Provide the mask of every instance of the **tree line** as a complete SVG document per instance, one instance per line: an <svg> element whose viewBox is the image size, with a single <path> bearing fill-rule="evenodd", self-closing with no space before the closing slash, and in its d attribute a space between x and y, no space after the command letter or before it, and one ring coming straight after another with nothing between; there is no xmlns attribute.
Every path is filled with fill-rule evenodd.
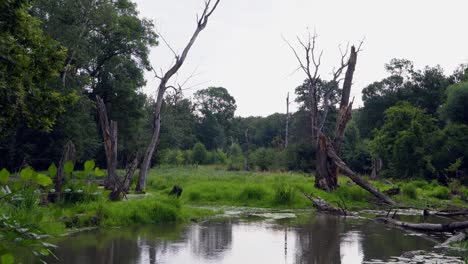
<svg viewBox="0 0 468 264"><path fill-rule="evenodd" d="M236 101L225 87L212 87L199 90L191 97L185 96L180 89L164 87L164 93L156 98L149 97L140 90L145 86L144 71L153 69L148 59L150 48L159 45L152 21L138 17L137 5L127 0L110 1L80 0L42 1L10 0L3 3L0 28L5 33L0 38L0 46L5 52L0 55L0 113L0 166L15 171L26 164L40 170L59 160L64 146L69 140L75 144L77 161L94 159L99 166L106 167L106 159L95 101L98 95L107 107L109 119L118 123L118 162L120 169L127 165L136 153L143 157L149 143L155 140L154 127L161 122L155 142L158 147L149 164L224 164L230 169L286 170L315 171L317 163L317 147L311 127L318 127L329 135L334 133L340 113L341 90L336 79L326 80L319 77L308 78L295 89L298 111L289 114L276 113L266 117L236 117ZM368 175L379 166L381 176L398 178L419 177L446 182L453 177L465 182L468 172L468 118L466 110L468 91L468 71L464 65L448 76L440 66L427 66L422 69L415 69L411 60L395 59L385 65L388 76L362 89L363 107L352 110L352 117L344 134L341 157L355 171ZM201 16L194 34L195 38L207 23ZM310 96L312 81L315 88L314 97ZM278 112L284 112L287 107L278 105ZM317 117L314 122L310 115L314 110Z"/></svg>

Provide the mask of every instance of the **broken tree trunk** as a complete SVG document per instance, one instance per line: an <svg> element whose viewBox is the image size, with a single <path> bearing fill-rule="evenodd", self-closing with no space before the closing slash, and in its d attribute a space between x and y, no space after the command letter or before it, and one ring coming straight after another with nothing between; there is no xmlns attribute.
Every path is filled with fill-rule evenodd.
<svg viewBox="0 0 468 264"><path fill-rule="evenodd" d="M370 177L372 180L376 180L379 176L383 166L383 162L381 158L379 157L377 157L373 159L372 171Z"/></svg>
<svg viewBox="0 0 468 264"><path fill-rule="evenodd" d="M98 115L103 136L103 140L106 157L107 165L107 173L106 188L110 190L114 189L118 181L116 172L117 168L117 122L112 120L109 122L107 111L105 104L101 97L96 96L96 104L98 112Z"/></svg>
<svg viewBox="0 0 468 264"><path fill-rule="evenodd" d="M246 149L246 155L245 153L246 158L246 162L245 167L246 171L252 170L251 169L250 151L249 130L248 127L245 131Z"/></svg>
<svg viewBox="0 0 468 264"><path fill-rule="evenodd" d="M289 104L290 106L289 97L289 92L287 93L286 104L286 116L285 133L284 148L286 149L288 147L289 141Z"/></svg>
<svg viewBox="0 0 468 264"><path fill-rule="evenodd" d="M312 202L315 208L319 211L334 214L346 216L350 216L354 215L353 213L349 211L344 208L339 208L331 205L324 200L318 197L314 197L303 192L303 195Z"/></svg>
<svg viewBox="0 0 468 264"><path fill-rule="evenodd" d="M70 161L75 162L75 154L76 152L75 147L72 141L68 141L64 148L59 164L54 180L54 186L55 192L48 195L48 200L51 202L55 202L59 197L63 187L65 183L65 169L64 167L66 162Z"/></svg>
<svg viewBox="0 0 468 264"><path fill-rule="evenodd" d="M127 167L127 171L123 182L123 187L122 191L126 193L128 193L130 186L134 177L135 172L138 167L139 162L139 158L136 154L132 161Z"/></svg>
<svg viewBox="0 0 468 264"><path fill-rule="evenodd" d="M341 97L340 108L337 120L335 135L333 144L334 152L339 155L344 138L345 130L348 123L351 118L351 114L353 102L349 103L349 99L351 90L353 77L357 61L357 56L358 52L354 46L352 46L350 55L347 64L347 70L345 76ZM327 156L328 149L330 145L325 142L321 139L321 131L319 131L317 158L318 163L317 166L317 173L315 183L316 187L329 191L334 190L338 187L337 174L338 176L338 169L334 161Z"/></svg>
<svg viewBox="0 0 468 264"><path fill-rule="evenodd" d="M400 221L390 218L384 217L386 218L378 218L378 220L388 224L400 227L417 231L428 232L453 232L459 230L468 229L468 221L455 222L443 224L420 223L413 223Z"/></svg>

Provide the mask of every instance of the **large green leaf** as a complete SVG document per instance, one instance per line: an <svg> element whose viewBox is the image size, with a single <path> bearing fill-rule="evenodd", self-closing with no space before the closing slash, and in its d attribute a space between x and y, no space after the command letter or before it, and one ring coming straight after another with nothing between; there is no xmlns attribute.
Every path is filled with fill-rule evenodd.
<svg viewBox="0 0 468 264"><path fill-rule="evenodd" d="M30 180L33 175L33 170L29 167L25 167L27 168L23 168L20 172L20 176L23 181L27 181Z"/></svg>
<svg viewBox="0 0 468 264"><path fill-rule="evenodd" d="M72 161L67 161L64 165L64 169L65 173L70 174L72 171L73 173L74 165Z"/></svg>
<svg viewBox="0 0 468 264"><path fill-rule="evenodd" d="M95 165L95 162L92 160L87 160L84 164L84 169L85 173L89 173L90 172L94 169Z"/></svg>
<svg viewBox="0 0 468 264"><path fill-rule="evenodd" d="M46 186L50 185L54 182L52 182L51 178L44 174L36 174L32 179L34 182L40 185L45 187Z"/></svg>
<svg viewBox="0 0 468 264"><path fill-rule="evenodd" d="M9 171L7 169L3 168L0 172L0 184L6 184L10 175Z"/></svg>
<svg viewBox="0 0 468 264"><path fill-rule="evenodd" d="M48 169L48 173L50 177L55 177L57 173L57 168L55 164L56 163L52 163L49 167Z"/></svg>
<svg viewBox="0 0 468 264"><path fill-rule="evenodd" d="M105 174L101 169L100 171L99 167L96 167L94 173L97 177L101 177L105 176Z"/></svg>
<svg viewBox="0 0 468 264"><path fill-rule="evenodd" d="M4 264L13 264L14 262L14 257L13 255L8 253L9 254L5 254L0 257L1 263Z"/></svg>

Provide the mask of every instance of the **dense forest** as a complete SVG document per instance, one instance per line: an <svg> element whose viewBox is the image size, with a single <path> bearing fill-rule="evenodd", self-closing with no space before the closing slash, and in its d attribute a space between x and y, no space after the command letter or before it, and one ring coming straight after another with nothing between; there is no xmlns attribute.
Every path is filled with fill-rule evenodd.
<svg viewBox="0 0 468 264"><path fill-rule="evenodd" d="M352 87L362 91L362 106L353 108L354 98L350 98L354 71L359 69L358 55L364 42L341 53L341 63L329 77L318 75L321 56L315 48L317 35L309 35L307 40L298 39L301 52L285 39L306 76L296 87L284 87L285 102L272 115L242 117L236 114L237 104L228 87L205 87L189 94L181 84L172 84L171 79L182 66L199 34L205 29L220 0L206 1L202 13L197 17L195 31L179 56L156 30L152 20L141 17L135 3L129 0L104 1L94 0L0 0L0 144L0 255L2 263L13 263L12 249L19 245L31 248L33 255L47 257L52 254L51 243L35 244L44 239L35 232L59 235L71 228L196 221L217 213L189 205L224 205L278 208L307 208L313 205L317 210L346 216L354 214L351 209L389 209L383 222L406 227L388 214L399 205L434 211L440 207L466 207L468 194L468 65L461 62L455 72L446 72L439 64L416 68L410 58L396 58L382 64L387 76L364 87ZM149 59L150 50L167 44L175 57L173 66L165 73L156 71ZM146 72L153 73L160 83L151 93L144 93ZM459 229L442 224L438 231L454 231ZM290 112L290 94L294 93L295 112ZM455 213L466 216L466 209ZM139 196L134 201L128 195ZM466 228L466 222L456 222Z"/></svg>

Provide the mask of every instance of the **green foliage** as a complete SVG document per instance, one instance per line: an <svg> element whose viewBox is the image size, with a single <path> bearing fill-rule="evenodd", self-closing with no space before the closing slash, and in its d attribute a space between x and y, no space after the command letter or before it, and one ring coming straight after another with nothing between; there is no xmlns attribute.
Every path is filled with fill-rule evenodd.
<svg viewBox="0 0 468 264"><path fill-rule="evenodd" d="M385 124L380 130L376 131L375 137L371 144L374 152L383 159L387 169L396 177L410 177L421 176L436 172L432 164L431 159L428 155L430 147L425 139L431 138L432 133L436 130L435 119L428 115L422 110L415 107L406 102L402 102L388 109L385 113Z"/></svg>
<svg viewBox="0 0 468 264"><path fill-rule="evenodd" d="M0 138L5 136L10 129L15 129L19 123L24 122L29 127L50 132L59 114L65 112L65 105L71 101L74 95L65 95L47 83L56 76L62 68L65 57L65 49L44 34L40 27L40 21L29 14L31 1L25 0L18 1L1 1L0 6L1 11L0 18L0 37L0 50L2 50L2 56L0 60L0 100L2 104L0 108Z"/></svg>
<svg viewBox="0 0 468 264"><path fill-rule="evenodd" d="M0 172L0 184L4 185L6 184L8 180L10 175L9 171L5 168L3 168Z"/></svg>
<svg viewBox="0 0 468 264"><path fill-rule="evenodd" d="M239 171L239 170L243 170L245 166L245 158L242 151L241 147L237 144L232 144L229 150L228 155L228 162L227 166L228 170Z"/></svg>
<svg viewBox="0 0 468 264"><path fill-rule="evenodd" d="M461 82L450 86L447 90L447 98L445 104L442 106L441 113L443 117L453 122L468 125L468 114L466 110L468 107L468 82Z"/></svg>
<svg viewBox="0 0 468 264"><path fill-rule="evenodd" d="M99 167L96 167L94 170L94 174L98 177L104 177L106 175L104 171L103 173L102 169L101 171Z"/></svg>
<svg viewBox="0 0 468 264"><path fill-rule="evenodd" d="M192 162L195 164L203 164L206 162L207 158L207 151L205 147L201 142L195 144L192 150Z"/></svg>
<svg viewBox="0 0 468 264"><path fill-rule="evenodd" d="M84 164L84 171L85 173L89 173L95 168L95 164L94 160L87 160Z"/></svg>
<svg viewBox="0 0 468 264"><path fill-rule="evenodd" d="M437 186L430 192L429 196L432 197L440 199L449 199L449 192L450 192L448 188L443 186Z"/></svg>
<svg viewBox="0 0 468 264"><path fill-rule="evenodd" d="M280 183L282 184L278 184L275 188L274 199L274 203L278 204L279 205L286 205L291 204L295 197L296 193L293 187L285 183Z"/></svg>
<svg viewBox="0 0 468 264"><path fill-rule="evenodd" d="M417 199L418 197L417 185L413 184L405 184L402 188L402 190L403 194L412 199Z"/></svg>
<svg viewBox="0 0 468 264"><path fill-rule="evenodd" d="M253 164L259 168L260 170L265 171L271 169L276 161L275 162L276 156L275 152L273 149L269 148L268 149L264 148L260 148L256 150L251 154L251 157Z"/></svg>
<svg viewBox="0 0 468 264"><path fill-rule="evenodd" d="M48 169L48 173L50 177L55 177L57 173L57 169L58 170L55 164L56 163L52 163L49 167Z"/></svg>
<svg viewBox="0 0 468 264"><path fill-rule="evenodd" d="M65 161L64 168L64 172L67 174L71 174L73 172L74 168L74 163L71 161L67 161L66 163Z"/></svg>
<svg viewBox="0 0 468 264"><path fill-rule="evenodd" d="M315 163L316 151L315 147L311 144L301 144L297 145L293 144L288 146L288 147L285 151L285 156L287 157L285 160L285 166L287 170L299 171L312 172L315 168Z"/></svg>
<svg viewBox="0 0 468 264"><path fill-rule="evenodd" d="M256 201L254 200L260 201L266 197L267 195L267 190L263 187L259 185L250 185L245 187L244 187L242 191L239 196L239 199L246 202L251 201Z"/></svg>

